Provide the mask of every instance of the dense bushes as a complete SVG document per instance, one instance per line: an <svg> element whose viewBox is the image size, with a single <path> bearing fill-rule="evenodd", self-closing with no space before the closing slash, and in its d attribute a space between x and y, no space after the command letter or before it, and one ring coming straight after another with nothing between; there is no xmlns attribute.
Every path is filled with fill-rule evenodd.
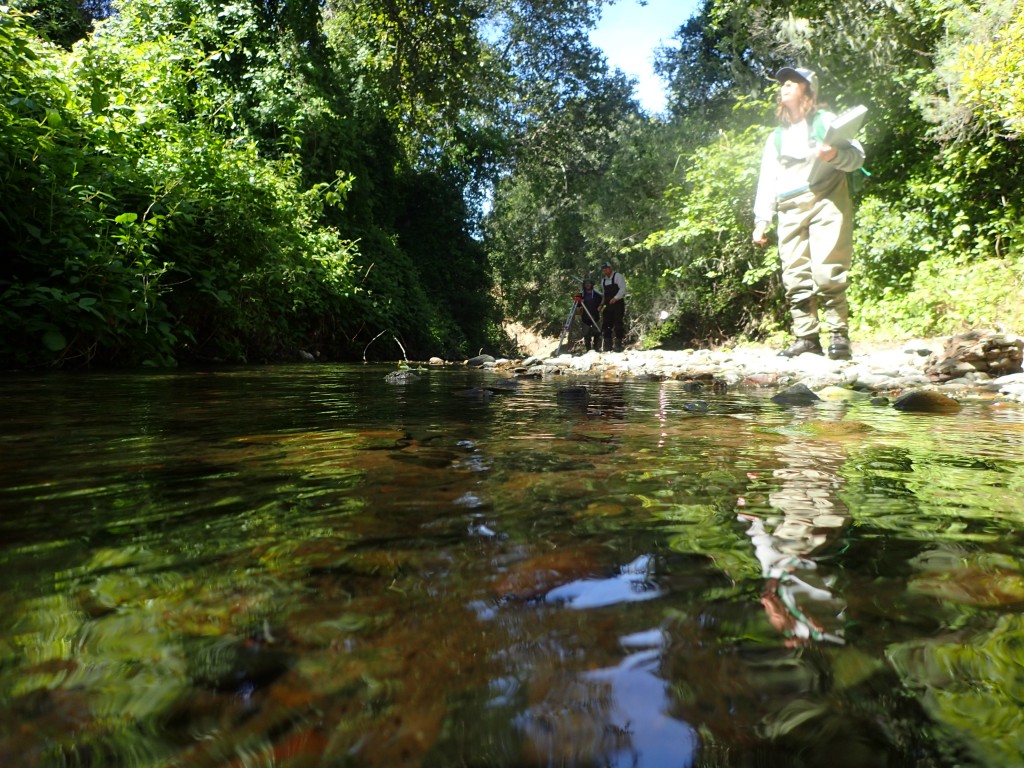
<svg viewBox="0 0 1024 768"><path fill-rule="evenodd" d="M372 94L356 100L356 77L314 41L307 46L286 26L264 25L256 7L125 2L114 17L68 52L42 41L18 11L0 16L3 74L0 108L0 153L5 180L0 196L0 231L10 250L0 273L0 360L5 367L100 364L161 365L208 360L249 361L296 359L302 350L330 359L354 359L382 329L403 340L409 354L464 354L482 344L498 343L484 257L470 235L459 181L447 184L431 172L407 166ZM397 358L399 350L379 345L371 352ZM468 288L466 298L451 286Z"/></svg>
<svg viewBox="0 0 1024 768"><path fill-rule="evenodd" d="M14 14L4 19L5 56L22 74L5 82L8 88L3 127L9 177L3 193L4 225L13 248L3 273L2 353L7 364L102 363L167 365L182 357L248 358L254 349L262 355L294 354L314 328L342 310L341 301L354 292L349 266L354 245L330 229L313 227L324 203L323 189L302 189L294 163L264 160L251 141L224 133L218 124L226 115L211 98L204 54L179 37L158 38L135 46L101 35L66 56L37 41Z"/></svg>

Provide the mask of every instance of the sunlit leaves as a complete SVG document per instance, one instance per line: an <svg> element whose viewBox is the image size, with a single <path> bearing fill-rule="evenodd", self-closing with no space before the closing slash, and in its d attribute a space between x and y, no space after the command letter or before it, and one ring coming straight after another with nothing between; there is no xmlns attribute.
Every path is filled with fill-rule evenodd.
<svg viewBox="0 0 1024 768"><path fill-rule="evenodd" d="M960 98L965 104L978 112L982 118L1002 132L1018 137L1024 132L1024 13L1018 8L1016 15L994 33L990 39L970 44L962 49L954 65L955 69L960 76Z"/></svg>
<svg viewBox="0 0 1024 768"><path fill-rule="evenodd" d="M304 191L297 162L267 160L233 118L234 100L215 77L211 62L230 59L256 22L239 8L221 17L225 27L204 26L205 16L181 17L169 12L170 3L132 3L98 33L62 59L37 54L13 26L4 28L12 43L6 55L19 58L20 76L7 85L31 89L35 123L6 124L5 145L39 161L11 164L26 169L7 209L32 240L51 244L45 252L14 238L16 278L4 287L5 353L27 361L88 362L96 357L159 365L172 364L184 345L202 337L222 355L244 355L244 347L268 317L279 323L271 334L284 341L300 327L315 324L355 292L349 278L354 246L334 229L316 229L325 201L338 208L352 181L332 168L334 180ZM238 291L247 291L247 303L229 301ZM280 311L266 313L264 306L282 301ZM33 337L41 341L35 350L24 341Z"/></svg>

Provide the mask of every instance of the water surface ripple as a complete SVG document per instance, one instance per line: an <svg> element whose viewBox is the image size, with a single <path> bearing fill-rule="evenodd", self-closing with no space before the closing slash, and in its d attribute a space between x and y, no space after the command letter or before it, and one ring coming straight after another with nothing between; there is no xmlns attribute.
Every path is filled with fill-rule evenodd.
<svg viewBox="0 0 1024 768"><path fill-rule="evenodd" d="M0 383L7 414L0 435L0 766L261 766L1001 766L1024 765L1023 619L1024 410L973 401L955 415L906 414L864 401L784 408L760 391L713 392L677 382L504 381L484 371L433 368L407 384L387 384L382 366L280 366L198 371L6 377Z"/></svg>

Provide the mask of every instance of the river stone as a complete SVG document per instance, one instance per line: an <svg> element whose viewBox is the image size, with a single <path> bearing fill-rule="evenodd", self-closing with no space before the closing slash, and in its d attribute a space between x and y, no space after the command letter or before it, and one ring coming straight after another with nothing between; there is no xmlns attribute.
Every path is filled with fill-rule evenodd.
<svg viewBox="0 0 1024 768"><path fill-rule="evenodd" d="M991 384L1001 386L1005 385L1024 384L1024 373L1017 373L998 377L991 382Z"/></svg>
<svg viewBox="0 0 1024 768"><path fill-rule="evenodd" d="M989 331L976 330L951 337L946 343L940 360L928 368L928 374L933 380L942 381L958 377L970 371L984 371L997 376L1021 371L1021 365L1024 358L1024 339L1017 336Z"/></svg>
<svg viewBox="0 0 1024 768"><path fill-rule="evenodd" d="M951 390L966 390L983 391L984 385L992 380L985 373L979 372L963 377L935 384L928 389L934 388L936 391L945 392ZM955 393L952 397L956 398Z"/></svg>
<svg viewBox="0 0 1024 768"><path fill-rule="evenodd" d="M829 387L843 387L854 384L857 380L856 375L850 371L844 372L835 372L813 373L803 378L802 382L811 390L816 392Z"/></svg>
<svg viewBox="0 0 1024 768"><path fill-rule="evenodd" d="M410 370L404 370L392 371L385 376L385 382L392 384L404 384L418 379L420 374L417 371L409 369Z"/></svg>
<svg viewBox="0 0 1024 768"><path fill-rule="evenodd" d="M471 358L466 361L466 365L469 367L481 367L488 363L494 364L497 360L491 355L482 354Z"/></svg>
<svg viewBox="0 0 1024 768"><path fill-rule="evenodd" d="M758 372L746 376L745 383L751 386L764 387L769 387L776 386L780 380L780 374L776 372Z"/></svg>
<svg viewBox="0 0 1024 768"><path fill-rule="evenodd" d="M778 393L771 398L772 402L784 405L810 405L821 400L816 394L803 383L799 383Z"/></svg>
<svg viewBox="0 0 1024 768"><path fill-rule="evenodd" d="M463 390L454 393L458 396L471 399L487 400L494 396L495 392L490 389L483 387L475 387Z"/></svg>
<svg viewBox="0 0 1024 768"><path fill-rule="evenodd" d="M953 413L959 411L961 407L959 402L943 394L928 390L916 390L902 395L893 402L893 408L900 411L907 412L932 413Z"/></svg>
<svg viewBox="0 0 1024 768"><path fill-rule="evenodd" d="M563 388L557 391L556 396L557 399L564 402L586 402L589 398L589 390L583 386L572 386Z"/></svg>
<svg viewBox="0 0 1024 768"><path fill-rule="evenodd" d="M930 344L919 340L910 340L903 347L903 353L909 355L915 355L922 358L926 358L934 354Z"/></svg>
<svg viewBox="0 0 1024 768"><path fill-rule="evenodd" d="M816 393L820 399L827 401L838 402L842 402L854 400L864 399L869 397L869 393L861 392L843 387L833 386L830 385L823 388Z"/></svg>
<svg viewBox="0 0 1024 768"><path fill-rule="evenodd" d="M580 372L588 372L593 366L594 362L593 358L585 357L573 357L568 363L566 367L569 369Z"/></svg>
<svg viewBox="0 0 1024 768"><path fill-rule="evenodd" d="M922 375L910 375L902 376L893 380L893 384L892 389L908 390L912 388L925 386L933 384L928 377Z"/></svg>
<svg viewBox="0 0 1024 768"><path fill-rule="evenodd" d="M1024 402L1024 381L1006 383L999 385L998 392L1014 401Z"/></svg>
<svg viewBox="0 0 1024 768"><path fill-rule="evenodd" d="M871 372L863 372L858 375L856 384L867 389L877 391L891 388L896 377L888 372L877 373Z"/></svg>

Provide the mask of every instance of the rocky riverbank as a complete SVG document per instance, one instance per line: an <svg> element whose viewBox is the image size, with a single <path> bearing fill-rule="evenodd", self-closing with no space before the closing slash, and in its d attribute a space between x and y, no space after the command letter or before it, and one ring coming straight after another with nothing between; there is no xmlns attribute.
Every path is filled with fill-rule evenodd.
<svg viewBox="0 0 1024 768"><path fill-rule="evenodd" d="M978 395L1024 403L1024 375L1021 364L1024 353L1024 338L994 331L975 331L944 339L935 339L868 349L855 347L853 360L839 361L808 353L792 359L779 357L776 350L752 345L718 349L655 350L608 353L589 352L583 355L533 356L520 360L496 359L483 355L465 362L471 366L491 369L510 377L564 377L582 383L589 379L679 380L723 389L751 387L789 390L800 385L813 393L837 396L836 389L894 398L922 389L957 399Z"/></svg>

